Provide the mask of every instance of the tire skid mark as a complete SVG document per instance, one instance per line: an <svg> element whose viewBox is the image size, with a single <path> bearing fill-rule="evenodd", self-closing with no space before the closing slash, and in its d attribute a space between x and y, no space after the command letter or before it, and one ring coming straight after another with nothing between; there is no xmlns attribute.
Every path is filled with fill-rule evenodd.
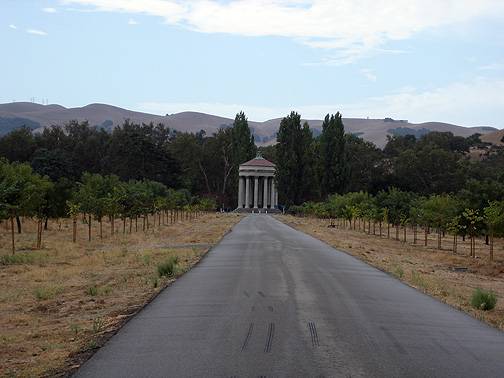
<svg viewBox="0 0 504 378"><path fill-rule="evenodd" d="M271 312L275 311L274 310L273 306L268 306L269 311Z"/></svg>
<svg viewBox="0 0 504 378"><path fill-rule="evenodd" d="M265 295L262 291L258 291L258 294L262 297L263 297L264 299Z"/></svg>
<svg viewBox="0 0 504 378"><path fill-rule="evenodd" d="M408 354L406 350L399 342L395 336L386 328L382 326L380 326L380 328L384 333L392 342L395 348L402 354Z"/></svg>
<svg viewBox="0 0 504 378"><path fill-rule="evenodd" d="M245 350L251 337L253 331L254 325L254 323L250 323L247 334L246 335L243 343L241 349L242 353Z"/></svg>
<svg viewBox="0 0 504 378"><path fill-rule="evenodd" d="M308 322L308 326L310 333L312 345L312 347L316 347L320 346L318 334L316 327L314 322Z"/></svg>
<svg viewBox="0 0 504 378"><path fill-rule="evenodd" d="M243 291L243 293L246 297L250 297L250 295L247 291Z"/></svg>
<svg viewBox="0 0 504 378"><path fill-rule="evenodd" d="M273 339L274 337L275 328L275 324L274 323L270 323L268 329L268 334L267 339L264 350L265 353L269 353L271 351Z"/></svg>

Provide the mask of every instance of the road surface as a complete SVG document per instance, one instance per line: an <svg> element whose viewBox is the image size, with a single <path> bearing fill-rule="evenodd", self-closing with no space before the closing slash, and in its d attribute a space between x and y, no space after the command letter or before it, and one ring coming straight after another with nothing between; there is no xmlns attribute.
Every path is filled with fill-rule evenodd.
<svg viewBox="0 0 504 378"><path fill-rule="evenodd" d="M504 377L504 333L490 327L405 285L388 275L307 235L295 230L267 215L248 215L194 268L179 279L129 322L76 373L77 377L398 377Z"/></svg>

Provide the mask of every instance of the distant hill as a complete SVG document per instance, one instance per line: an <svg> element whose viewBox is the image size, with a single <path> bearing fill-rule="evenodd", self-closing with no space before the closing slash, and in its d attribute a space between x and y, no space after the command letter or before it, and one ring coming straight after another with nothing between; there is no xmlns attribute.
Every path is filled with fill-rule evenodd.
<svg viewBox="0 0 504 378"><path fill-rule="evenodd" d="M497 145L504 146L504 129L500 130L489 133L482 136L481 139L484 143L485 142L491 143Z"/></svg>
<svg viewBox="0 0 504 378"><path fill-rule="evenodd" d="M127 119L136 123L162 123L169 127L179 131L196 132L204 129L209 135L222 127L228 127L232 125L233 119L197 112L182 112L163 116L133 111L105 104L91 104L83 107L71 108L66 108L60 105L43 105L26 102L17 102L13 103L0 104L0 135L5 134L15 128L25 125L33 129L38 129L53 125L62 125L70 120L87 121L92 125L102 127L108 130L123 123ZM486 134L497 132L496 128L484 126L467 128L451 124L436 122L430 122L414 124L404 120L394 120L390 118L378 119L343 118L346 131L354 134L374 143L380 147L384 147L388 135L400 135L411 134L419 136L431 131L451 131L453 134L466 137L475 133ZM281 118L277 118L262 122L248 121L253 130L257 145L274 144ZM322 120L307 120L316 135L320 132Z"/></svg>

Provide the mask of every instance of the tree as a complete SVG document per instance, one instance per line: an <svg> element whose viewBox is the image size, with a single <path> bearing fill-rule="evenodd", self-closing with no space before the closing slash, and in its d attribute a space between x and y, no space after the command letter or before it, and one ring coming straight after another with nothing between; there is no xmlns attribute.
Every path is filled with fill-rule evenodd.
<svg viewBox="0 0 504 378"><path fill-rule="evenodd" d="M19 215L36 216L41 220L44 208L47 204L47 193L51 188L51 182L47 179L33 173L32 169L28 164L20 163L9 163L4 159L0 159L0 215L4 218L10 218L11 227L12 253L15 253L14 223L14 219L19 217ZM37 247L40 248L41 238L41 222L39 222L39 231L37 234ZM21 231L19 220L18 222L18 232Z"/></svg>
<svg viewBox="0 0 504 378"><path fill-rule="evenodd" d="M345 141L344 128L341 115L338 111L336 114L332 115L327 114L322 125L322 133L320 137L321 181L321 187L323 196L334 193L343 193L348 184L348 179L347 158L345 148Z"/></svg>
<svg viewBox="0 0 504 378"><path fill-rule="evenodd" d="M300 204L309 198L313 194L312 169L313 169L312 148L312 135L307 122L301 128L301 118L299 114L295 112L291 112L288 116L282 119L277 136L278 143L276 148L277 152L276 175L280 201L282 201L288 206L295 204Z"/></svg>
<svg viewBox="0 0 504 378"><path fill-rule="evenodd" d="M12 131L1 138L0 139L0 156L4 157L11 162L29 162L35 150L36 147L31 128L22 127Z"/></svg>
<svg viewBox="0 0 504 378"><path fill-rule="evenodd" d="M433 195L428 198L423 200L420 205L424 224L428 227L432 226L436 228L438 235L438 249L441 249L441 233L446 231L453 220L461 211L459 202L455 197L448 195Z"/></svg>
<svg viewBox="0 0 504 378"><path fill-rule="evenodd" d="M108 172L112 173L118 176L123 180L141 180L146 179L160 182L168 186L177 186L180 172L180 168L177 161L172 156L169 147L171 135L170 130L161 124L155 126L153 123L140 125L126 121L121 127L117 127L113 130L107 150L106 167Z"/></svg>
<svg viewBox="0 0 504 378"><path fill-rule="evenodd" d="M247 118L242 110L235 117L232 129L232 151L233 163L239 165L253 158L256 154L256 147L254 142L254 138L249 127Z"/></svg>
<svg viewBox="0 0 504 378"><path fill-rule="evenodd" d="M485 222L488 227L490 236L490 261L493 261L494 253L494 237L495 233L499 234L503 234L504 230L504 201L492 201L484 210L484 218Z"/></svg>
<svg viewBox="0 0 504 378"><path fill-rule="evenodd" d="M480 234L484 226L483 222L484 218L480 214L479 210L469 209L465 209L462 213L461 223L461 227L464 231L465 234L470 236L470 256L474 258L476 257L475 248L475 237Z"/></svg>

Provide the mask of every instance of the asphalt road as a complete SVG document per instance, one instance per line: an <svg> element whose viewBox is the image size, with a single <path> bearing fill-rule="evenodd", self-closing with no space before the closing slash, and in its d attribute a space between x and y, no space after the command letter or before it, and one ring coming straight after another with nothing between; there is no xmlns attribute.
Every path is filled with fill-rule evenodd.
<svg viewBox="0 0 504 378"><path fill-rule="evenodd" d="M504 334L403 284L386 274L301 232L296 231L267 215L250 215L242 220L199 264L168 288L126 325L76 373L77 377L398 377L504 377Z"/></svg>

